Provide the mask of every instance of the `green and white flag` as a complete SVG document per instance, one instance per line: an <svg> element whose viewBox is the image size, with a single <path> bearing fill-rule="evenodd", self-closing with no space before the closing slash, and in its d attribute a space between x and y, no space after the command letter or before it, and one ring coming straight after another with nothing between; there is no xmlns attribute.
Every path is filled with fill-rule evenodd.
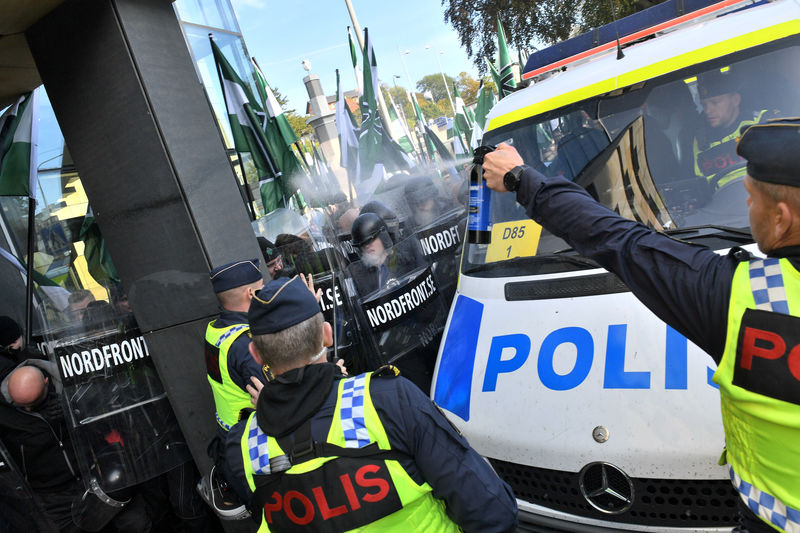
<svg viewBox="0 0 800 533"><path fill-rule="evenodd" d="M339 69L336 70L337 84L337 98L335 118L340 145L340 166L346 169L351 183L355 182L358 178L359 161L358 156L358 149L359 143L355 125L349 113L340 80Z"/></svg>
<svg viewBox="0 0 800 533"><path fill-rule="evenodd" d="M306 175L301 163L293 151L292 147L298 140L285 114L254 58L252 58L256 81L256 86L262 101L263 107L266 111L263 128L267 141L267 147L274 160L277 164L282 175L282 181L287 190L292 178L295 174ZM285 197L290 197L296 191L284 190Z"/></svg>
<svg viewBox="0 0 800 533"><path fill-rule="evenodd" d="M235 149L239 153L249 153L257 172L264 211L268 213L286 205L280 171L276 166L270 156L266 136L261 126L262 122L257 115L262 111L250 89L241 79L210 36L211 47L220 77Z"/></svg>
<svg viewBox="0 0 800 533"><path fill-rule="evenodd" d="M514 77L513 64L510 58L505 35L500 19L498 18L497 22L498 32L498 62L497 69L499 72L499 78L500 82L497 86L499 91L500 99L513 92L516 87L516 83Z"/></svg>
<svg viewBox="0 0 800 533"><path fill-rule="evenodd" d="M371 195L377 186L386 174L387 170L391 171L410 168L413 163L398 144L390 136L378 112L377 93L379 89L378 82L377 63L367 29L365 27L364 72L364 90L361 100L362 121L359 139L359 182L357 186L357 192L359 196Z"/></svg>
<svg viewBox="0 0 800 533"><path fill-rule="evenodd" d="M28 196L35 199L36 160L37 134L38 124L37 115L38 101L37 90L22 96L0 116L0 196Z"/></svg>
<svg viewBox="0 0 800 533"><path fill-rule="evenodd" d="M484 85L482 80L477 97L477 102L475 110L475 121L471 138L470 144L473 149L480 145L486 126L486 118L489 112L494 105L495 99L493 91Z"/></svg>
<svg viewBox="0 0 800 533"><path fill-rule="evenodd" d="M363 79L361 73L358 68L358 56L360 55L354 42L350 27L351 26L347 26L349 46L352 64L357 85L357 89L359 97L363 95Z"/></svg>
<svg viewBox="0 0 800 533"><path fill-rule="evenodd" d="M95 280L100 281L107 279L118 284L120 280L97 223L94 216L91 205L86 214L81 226L79 237L84 243L84 257L87 263L89 272Z"/></svg>
<svg viewBox="0 0 800 533"><path fill-rule="evenodd" d="M464 139L470 139L472 135L473 121L468 111L460 94L457 84L453 83L455 106L454 126L457 126L459 133L462 134Z"/></svg>
<svg viewBox="0 0 800 533"><path fill-rule="evenodd" d="M415 95L409 92L409 98L413 104L417 121L417 127L424 137L429 159L433 162L436 157L436 149L428 135L427 130L428 130L427 125L420 107Z"/></svg>
<svg viewBox="0 0 800 533"><path fill-rule="evenodd" d="M388 112L389 118L395 131L399 131L403 134L397 139L397 143L405 153L410 154L415 151L408 128L406 124L399 115L398 110L390 93L386 92L389 100Z"/></svg>

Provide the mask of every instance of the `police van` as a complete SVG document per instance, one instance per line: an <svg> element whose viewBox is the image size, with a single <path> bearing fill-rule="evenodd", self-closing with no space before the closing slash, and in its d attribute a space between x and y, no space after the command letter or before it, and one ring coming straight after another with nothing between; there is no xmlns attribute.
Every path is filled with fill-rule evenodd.
<svg viewBox="0 0 800 533"><path fill-rule="evenodd" d="M431 395L515 492L523 521L538 531L728 531L735 524L736 500L726 469L717 463L724 445L718 391L710 379L715 369L712 358L649 312L620 280L532 221L510 194L495 194L490 201L491 243L464 245L458 290L450 310ZM800 116L800 4L787 0L768 2L672 0L531 55L522 75L531 85L504 98L491 111L482 144L512 143L528 165L549 176L561 175L585 187L599 201L622 215L684 240L707 246L722 254L736 245L758 253L750 233L743 179L745 162L735 154L736 136L725 132L776 116Z"/></svg>

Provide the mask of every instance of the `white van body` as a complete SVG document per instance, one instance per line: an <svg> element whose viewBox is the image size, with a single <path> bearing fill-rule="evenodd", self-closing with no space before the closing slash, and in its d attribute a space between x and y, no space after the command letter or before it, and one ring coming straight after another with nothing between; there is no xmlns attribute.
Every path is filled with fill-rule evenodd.
<svg viewBox="0 0 800 533"><path fill-rule="evenodd" d="M492 244L465 244L458 291L450 310L431 395L477 449L516 492L523 522L535 524L537 531L729 531L734 523L736 498L730 485L727 468L717 463L724 446L718 391L710 379L716 367L711 357L656 317L604 269L585 264L561 241L500 199L494 195ZM771 75L797 70L790 59L800 57L800 4L785 0L762 4L721 2L717 10L665 29L649 39L627 45L620 60L616 48L583 58L502 99L491 111L483 144L511 141L527 161L534 154L544 174L556 168L566 125L577 116L585 119L580 131L605 132L609 146L619 131L636 132L636 119L643 121L642 147L652 111L670 103L655 99L679 90L694 99L685 117L701 120L695 76L710 69L741 72L746 86L761 90L772 83L792 102L800 84L792 73L787 81ZM723 254L736 245L758 255L748 228L745 193L735 191L723 200L715 197L704 207L667 201L675 184L695 177L691 136L675 110L659 118L682 176L662 176L648 155L649 173L664 202L660 230L686 229L690 238ZM642 103L627 105L627 97Z"/></svg>

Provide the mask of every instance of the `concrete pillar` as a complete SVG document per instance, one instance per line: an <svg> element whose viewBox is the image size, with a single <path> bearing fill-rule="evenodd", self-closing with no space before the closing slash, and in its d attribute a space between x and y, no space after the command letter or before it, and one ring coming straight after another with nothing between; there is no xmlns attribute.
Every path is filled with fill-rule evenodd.
<svg viewBox="0 0 800 533"><path fill-rule="evenodd" d="M339 165L341 155L337 129L335 121L335 114L327 103L327 98L323 89L318 75L309 73L303 80L307 90L311 107L311 117L307 123L312 126L324 155L330 164L341 189L346 195L349 188L346 170Z"/></svg>
<svg viewBox="0 0 800 533"><path fill-rule="evenodd" d="M107 246L132 303L133 310L190 449L201 471L209 470L206 445L216 431L213 403L205 375L203 340L206 324L218 313L218 305L207 275L210 268L237 259L261 256L237 183L209 106L193 66L171 3L163 0L67 0L26 32L26 37Z"/></svg>

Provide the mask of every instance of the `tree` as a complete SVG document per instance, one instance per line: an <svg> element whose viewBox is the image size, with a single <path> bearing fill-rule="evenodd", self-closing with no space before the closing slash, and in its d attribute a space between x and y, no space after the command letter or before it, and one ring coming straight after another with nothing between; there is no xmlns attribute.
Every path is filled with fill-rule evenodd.
<svg viewBox="0 0 800 533"><path fill-rule="evenodd" d="M305 121L311 116L307 115L303 116L296 113L295 109L286 110L286 106L288 102L287 98L281 94L277 87L273 87L272 90L277 101L284 110L285 114L290 125L299 139L305 135L313 134L313 128Z"/></svg>
<svg viewBox="0 0 800 533"><path fill-rule="evenodd" d="M494 60L497 40L496 23L498 16L505 29L509 47L530 50L535 48L535 43L549 45L590 29L613 21L611 5L615 6L617 19L659 3L664 0L610 0L585 0L579 3L566 0L483 0L477 3L473 0L441 0L445 7L444 20L452 25L458 34L461 44L482 75L488 70L485 59Z"/></svg>
<svg viewBox="0 0 800 533"><path fill-rule="evenodd" d="M434 101L439 102L437 101L443 100L447 101L448 97L448 90L452 92L452 85L456 80L451 76L445 75L449 87L446 90L442 76L439 72L435 74L430 74L425 76L417 82L417 90L423 93L426 91L430 90L433 96Z"/></svg>
<svg viewBox="0 0 800 533"><path fill-rule="evenodd" d="M457 81L458 88L465 105L470 106L476 104L477 100L477 94L480 87L480 81L482 80L486 86L497 92L496 86L489 76L483 77L479 80L476 80L467 73L465 72L460 72Z"/></svg>

